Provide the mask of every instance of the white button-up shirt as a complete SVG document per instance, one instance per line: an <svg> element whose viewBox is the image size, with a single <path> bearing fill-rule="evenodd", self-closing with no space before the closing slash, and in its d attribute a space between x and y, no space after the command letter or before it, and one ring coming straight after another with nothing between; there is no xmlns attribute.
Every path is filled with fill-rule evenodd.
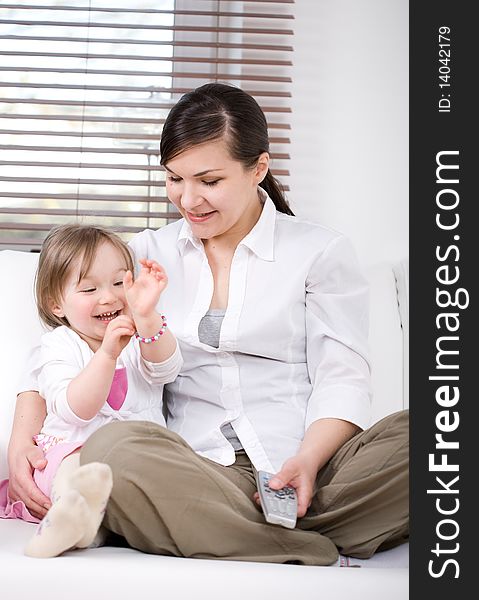
<svg viewBox="0 0 479 600"><path fill-rule="evenodd" d="M271 200L266 195L261 216L252 230L237 246L231 265L228 305L221 329L218 349L202 343L198 340L198 324L209 308L213 292L213 277L202 242L194 237L188 223L182 220L155 231L147 230L137 235L131 243L137 258L153 258L164 266L170 281L159 302L169 326L178 339L184 363L177 379L165 387L168 427L182 436L197 453L224 465L232 464L235 459L233 448L220 431L221 425L230 422L249 457L257 469L277 472L286 459L296 454L309 424L320 418L336 418L349 421L363 428L368 427L370 416L370 372L367 360L368 290L349 241L342 235L328 228L277 212Z"/></svg>

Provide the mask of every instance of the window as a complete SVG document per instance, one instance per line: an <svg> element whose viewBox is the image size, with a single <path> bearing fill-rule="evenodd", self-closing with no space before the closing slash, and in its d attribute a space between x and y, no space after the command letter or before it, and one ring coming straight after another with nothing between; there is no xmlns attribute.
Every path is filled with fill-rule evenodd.
<svg viewBox="0 0 479 600"><path fill-rule="evenodd" d="M52 226L69 221L89 222L110 227L127 239L143 228L157 228L178 217L165 197L164 174L158 156L162 125L170 108L183 93L208 81L230 82L250 92L262 106L269 123L274 173L287 189L290 74L292 43L292 1L135 0L50 0L22 0L13 4L0 4L0 248L37 249Z"/></svg>

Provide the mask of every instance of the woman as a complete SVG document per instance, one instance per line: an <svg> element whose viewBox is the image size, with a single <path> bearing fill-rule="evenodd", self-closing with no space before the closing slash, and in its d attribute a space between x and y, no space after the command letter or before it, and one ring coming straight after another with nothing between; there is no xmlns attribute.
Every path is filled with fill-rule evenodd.
<svg viewBox="0 0 479 600"><path fill-rule="evenodd" d="M369 421L370 385L367 357L367 288L348 240L336 232L294 217L270 171L266 118L255 101L241 89L221 84L208 84L183 96L171 111L165 123L160 146L161 162L167 173L167 195L185 219L156 231L144 231L131 242L136 254L159 261L171 280L164 294L171 329L178 339L185 364L175 383L168 384L165 397L168 429L145 423L116 423L102 428L88 440L81 453L81 462L107 462L113 470L114 487L103 524L133 547L148 552L168 555L311 564L332 564L340 553L364 558L408 539L408 413L396 413L365 431ZM11 496L20 498L41 515L45 499L34 489L29 472L43 460L29 441L41 424L45 411L37 394L19 396L15 428L10 446ZM267 525L256 501L255 469L274 473L269 486L276 490L287 484L297 488L299 521L293 530Z"/></svg>

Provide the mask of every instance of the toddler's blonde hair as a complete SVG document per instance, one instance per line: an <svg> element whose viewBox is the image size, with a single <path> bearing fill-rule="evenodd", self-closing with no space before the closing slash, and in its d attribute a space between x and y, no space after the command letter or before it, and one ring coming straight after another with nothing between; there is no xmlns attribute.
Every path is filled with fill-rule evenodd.
<svg viewBox="0 0 479 600"><path fill-rule="evenodd" d="M131 251L125 242L116 234L106 229L94 226L77 224L67 224L52 229L47 236L42 246L35 281L35 291L37 308L40 317L47 326L54 328L63 325L70 326L66 318L56 316L52 311L52 306L61 302L66 282L77 260L81 259L79 281L85 276L90 268L99 246L106 242L109 243L123 254L127 268L133 273L134 267Z"/></svg>

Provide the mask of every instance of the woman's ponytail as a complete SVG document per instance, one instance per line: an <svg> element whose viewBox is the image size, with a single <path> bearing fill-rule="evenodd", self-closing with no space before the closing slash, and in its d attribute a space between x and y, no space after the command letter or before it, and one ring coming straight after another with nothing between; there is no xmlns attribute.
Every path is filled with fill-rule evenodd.
<svg viewBox="0 0 479 600"><path fill-rule="evenodd" d="M286 200L282 186L279 181L275 179L270 170L268 169L267 175L259 185L265 190L279 212L289 215L294 216L293 212L289 206Z"/></svg>

